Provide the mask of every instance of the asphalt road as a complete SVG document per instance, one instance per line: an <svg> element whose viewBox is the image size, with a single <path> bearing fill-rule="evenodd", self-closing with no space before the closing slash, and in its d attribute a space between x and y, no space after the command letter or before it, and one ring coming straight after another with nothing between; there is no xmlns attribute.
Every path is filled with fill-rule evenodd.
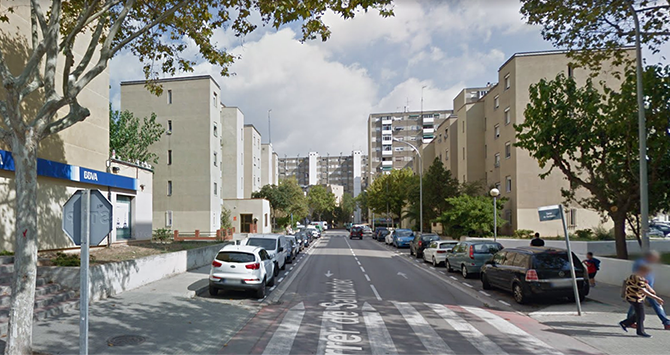
<svg viewBox="0 0 670 355"><path fill-rule="evenodd" d="M524 315L497 299L497 294L483 294L476 289L477 280L454 279L444 268L437 268L412 260L406 251L398 251L373 240L349 240L345 231L328 231L293 267L283 274L283 281L262 302L263 307L221 350L228 354L503 354L597 354L596 350L574 339L556 332Z"/></svg>

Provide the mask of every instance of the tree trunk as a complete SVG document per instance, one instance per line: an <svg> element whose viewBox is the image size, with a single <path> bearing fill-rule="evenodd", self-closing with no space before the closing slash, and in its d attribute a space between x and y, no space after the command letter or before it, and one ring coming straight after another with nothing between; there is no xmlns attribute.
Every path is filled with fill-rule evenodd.
<svg viewBox="0 0 670 355"><path fill-rule="evenodd" d="M615 242L616 246L617 258L622 259L628 259L628 254L627 250L625 225L626 221L625 213L619 213L613 216L612 216L614 223L614 234Z"/></svg>

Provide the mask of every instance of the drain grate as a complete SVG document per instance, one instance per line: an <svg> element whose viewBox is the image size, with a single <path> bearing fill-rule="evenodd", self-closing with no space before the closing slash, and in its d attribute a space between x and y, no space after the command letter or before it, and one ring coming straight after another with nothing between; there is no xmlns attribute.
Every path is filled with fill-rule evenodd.
<svg viewBox="0 0 670 355"><path fill-rule="evenodd" d="M115 347L119 346L138 345L144 343L147 339L146 337L135 335L122 335L111 338L107 340L108 346L112 346Z"/></svg>

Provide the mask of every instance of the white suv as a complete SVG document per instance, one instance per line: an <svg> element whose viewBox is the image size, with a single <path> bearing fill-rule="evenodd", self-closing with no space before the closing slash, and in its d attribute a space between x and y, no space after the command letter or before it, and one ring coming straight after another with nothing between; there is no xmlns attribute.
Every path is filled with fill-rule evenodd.
<svg viewBox="0 0 670 355"><path fill-rule="evenodd" d="M265 286L274 286L275 278L274 263L266 250L260 247L250 246L226 245L219 252L212 263L209 279L209 293L213 296L217 295L219 290L255 290L257 298L261 299L265 297Z"/></svg>
<svg viewBox="0 0 670 355"><path fill-rule="evenodd" d="M266 250L272 259L275 265L275 276L279 275L279 269L284 270L286 262L288 258L288 242L285 237L286 236L275 234L252 234L241 243L244 245L260 247Z"/></svg>

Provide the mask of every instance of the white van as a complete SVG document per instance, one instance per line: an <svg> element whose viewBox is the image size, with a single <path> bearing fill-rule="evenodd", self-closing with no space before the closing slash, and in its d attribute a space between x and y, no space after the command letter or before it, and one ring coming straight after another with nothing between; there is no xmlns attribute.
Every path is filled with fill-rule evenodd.
<svg viewBox="0 0 670 355"><path fill-rule="evenodd" d="M328 229L328 223L324 221L315 221L310 223L311 225L318 226L320 227L322 231L324 231Z"/></svg>

